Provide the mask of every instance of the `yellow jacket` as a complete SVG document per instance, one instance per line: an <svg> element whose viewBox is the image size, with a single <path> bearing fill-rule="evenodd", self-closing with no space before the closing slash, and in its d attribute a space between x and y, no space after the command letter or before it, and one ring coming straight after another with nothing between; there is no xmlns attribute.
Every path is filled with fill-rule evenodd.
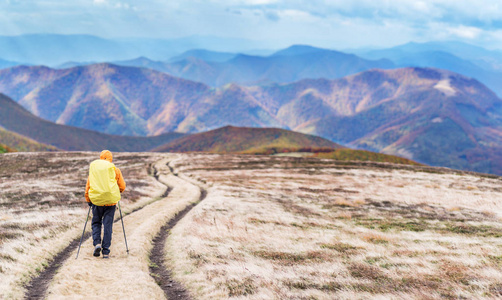
<svg viewBox="0 0 502 300"><path fill-rule="evenodd" d="M96 205L101 206L114 206L120 199L120 194L125 190L126 185L121 172L112 162L113 157L110 151L106 150L101 152L100 159L92 162L90 166L89 175L86 186L85 193L86 202L91 202Z"/></svg>

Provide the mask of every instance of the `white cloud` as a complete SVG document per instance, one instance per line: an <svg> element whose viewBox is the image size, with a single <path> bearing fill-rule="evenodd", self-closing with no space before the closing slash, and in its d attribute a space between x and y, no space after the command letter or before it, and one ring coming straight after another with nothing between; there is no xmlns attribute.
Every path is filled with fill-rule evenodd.
<svg viewBox="0 0 502 300"><path fill-rule="evenodd" d="M456 27L452 27L448 28L448 31L453 35L462 38L471 39L475 39L479 37L482 33L483 31L479 28L460 25Z"/></svg>
<svg viewBox="0 0 502 300"><path fill-rule="evenodd" d="M117 2L115 5L115 8L119 8L128 9L130 8L130 5L126 3Z"/></svg>

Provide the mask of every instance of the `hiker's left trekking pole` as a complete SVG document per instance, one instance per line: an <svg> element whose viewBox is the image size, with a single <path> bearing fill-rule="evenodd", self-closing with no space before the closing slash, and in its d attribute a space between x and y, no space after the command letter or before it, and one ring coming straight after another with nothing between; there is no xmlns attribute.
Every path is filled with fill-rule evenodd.
<svg viewBox="0 0 502 300"><path fill-rule="evenodd" d="M128 248L126 236L125 229L123 221L123 218L121 209L120 204L120 200L118 203L120 215L121 216L121 220L123 229L124 236L127 252L127 254L129 254L129 250Z"/></svg>
<svg viewBox="0 0 502 300"><path fill-rule="evenodd" d="M88 221L90 212L91 210L91 206L89 206L89 209L88 213L84 227L83 232L81 237L80 242L77 253L76 258L77 259L78 257L81 246L81 245L85 231L86 225Z"/></svg>

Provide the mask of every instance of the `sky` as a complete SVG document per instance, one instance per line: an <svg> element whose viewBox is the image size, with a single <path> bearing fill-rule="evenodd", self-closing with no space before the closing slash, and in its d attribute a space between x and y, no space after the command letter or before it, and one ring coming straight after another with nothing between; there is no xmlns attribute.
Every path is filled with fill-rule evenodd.
<svg viewBox="0 0 502 300"><path fill-rule="evenodd" d="M502 49L502 0L288 0L94 0L0 0L0 35L18 35L32 33L90 34L108 38L138 37L167 39L194 35L231 38L242 38L257 41L263 48L279 48L294 44L306 44L337 49L372 48L389 47L409 42L446 41L455 40L482 46L491 49Z"/></svg>

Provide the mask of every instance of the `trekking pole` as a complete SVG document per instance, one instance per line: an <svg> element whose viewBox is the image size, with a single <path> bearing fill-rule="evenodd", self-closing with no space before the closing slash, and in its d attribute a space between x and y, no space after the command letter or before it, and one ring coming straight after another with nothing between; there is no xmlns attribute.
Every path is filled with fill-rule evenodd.
<svg viewBox="0 0 502 300"><path fill-rule="evenodd" d="M81 246L81 245L85 231L86 225L88 221L89 216L91 208L91 206L89 206L88 214L86 220L83 231L82 236L80 240L80 245L79 243L78 251L76 257L77 260L79 253Z"/></svg>
<svg viewBox="0 0 502 300"><path fill-rule="evenodd" d="M121 220L123 229L124 236L127 252L127 254L129 254L129 250L128 248L126 236L125 229L124 225L123 220L120 204L120 200L118 203L120 215L121 216Z"/></svg>

